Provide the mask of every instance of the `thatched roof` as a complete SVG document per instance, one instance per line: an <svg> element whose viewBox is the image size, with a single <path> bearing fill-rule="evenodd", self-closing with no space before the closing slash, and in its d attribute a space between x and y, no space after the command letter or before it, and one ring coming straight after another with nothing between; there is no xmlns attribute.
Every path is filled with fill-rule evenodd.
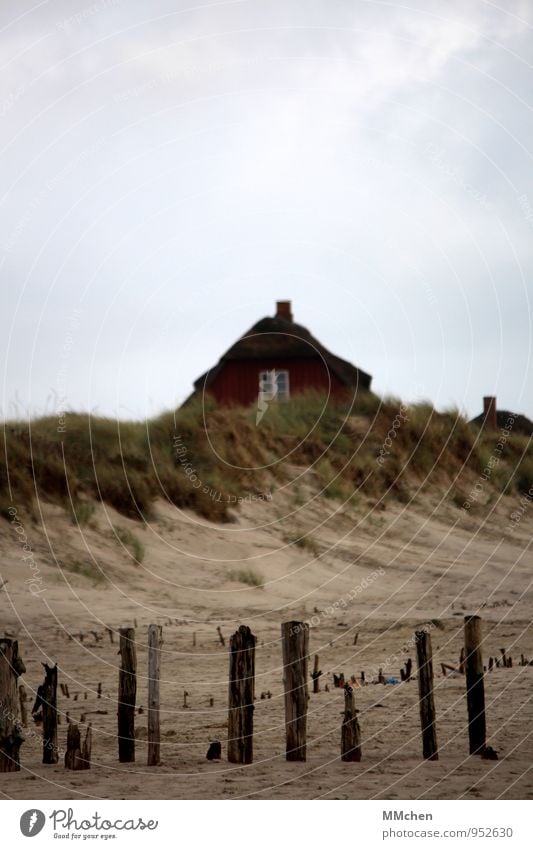
<svg viewBox="0 0 533 849"><path fill-rule="evenodd" d="M514 433L529 437L533 436L533 422L525 416L521 414L517 414L503 410L497 410L496 416L498 429L502 430L508 427ZM482 428L485 418L485 414L483 413L471 420L470 424L476 425ZM510 419L515 419L511 428L508 423Z"/></svg>
<svg viewBox="0 0 533 849"><path fill-rule="evenodd" d="M371 376L348 362L332 354L304 327L278 315L261 319L233 345L223 355L216 366L197 379L194 384L196 390L208 388L227 361L243 361L247 360L321 358L329 370L345 386L352 389L370 389Z"/></svg>

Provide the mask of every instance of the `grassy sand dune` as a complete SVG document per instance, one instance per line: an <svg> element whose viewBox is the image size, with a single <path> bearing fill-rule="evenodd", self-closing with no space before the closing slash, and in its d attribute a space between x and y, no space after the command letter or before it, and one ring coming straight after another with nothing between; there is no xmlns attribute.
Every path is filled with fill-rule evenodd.
<svg viewBox="0 0 533 849"><path fill-rule="evenodd" d="M60 747L66 744L66 715L93 726L93 764L90 772L67 773L62 766L41 765L41 729L29 723L19 773L0 776L0 793L15 798L497 798L533 798L531 715L532 666L517 666L521 654L533 659L531 567L528 554L533 528L529 487L531 463L527 438L496 433L479 433L453 412L439 415L428 406L402 407L399 402L360 399L356 409L310 397L271 409L257 428L254 411L209 409L206 414L197 406L144 423L122 423L69 414L62 433L53 418L6 425L6 452L2 460L0 543L2 628L18 637L27 671L23 678L31 702L42 679L42 661L58 661L60 681L69 685L70 700L60 693ZM228 656L218 639L218 625L227 637L243 622L257 634L254 764L246 768L205 761L209 740L220 739L226 752ZM310 697L307 764L285 763L280 623L292 618L311 622L310 651L320 655L322 691ZM501 756L494 762L468 757L464 679L455 675L442 676L440 663L456 663L461 649L463 616L478 610L484 618L484 658L506 649L516 661L512 669L497 669L487 677L488 740ZM413 651L413 632L420 624L430 628L434 654L439 762L422 762L416 682L385 686L375 683L379 668L394 678ZM137 621L139 735L136 764L119 765L116 752L117 644L105 632ZM162 766L146 768L146 636L149 623L163 624L162 693ZM340 761L341 690L332 688L333 673L359 677L363 670L368 683L356 693L363 738L363 762L347 765Z"/></svg>

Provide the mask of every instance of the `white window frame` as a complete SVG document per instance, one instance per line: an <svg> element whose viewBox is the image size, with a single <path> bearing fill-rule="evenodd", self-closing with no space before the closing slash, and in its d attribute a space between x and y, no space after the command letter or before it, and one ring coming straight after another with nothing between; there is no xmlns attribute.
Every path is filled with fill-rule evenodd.
<svg viewBox="0 0 533 849"><path fill-rule="evenodd" d="M279 401L287 401L290 397L290 391L289 370L280 370L272 369L259 372L259 400L264 402Z"/></svg>

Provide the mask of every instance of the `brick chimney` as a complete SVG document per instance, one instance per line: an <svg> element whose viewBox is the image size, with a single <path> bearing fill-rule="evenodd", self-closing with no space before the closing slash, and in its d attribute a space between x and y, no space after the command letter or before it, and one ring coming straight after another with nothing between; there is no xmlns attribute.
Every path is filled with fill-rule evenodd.
<svg viewBox="0 0 533 849"><path fill-rule="evenodd" d="M496 430L498 429L497 420L497 412L496 397L492 396L487 396L483 398L484 416L484 425L487 429Z"/></svg>
<svg viewBox="0 0 533 849"><path fill-rule="evenodd" d="M276 306L276 317L281 318L289 322L293 322L293 317L291 307L291 301L277 301Z"/></svg>

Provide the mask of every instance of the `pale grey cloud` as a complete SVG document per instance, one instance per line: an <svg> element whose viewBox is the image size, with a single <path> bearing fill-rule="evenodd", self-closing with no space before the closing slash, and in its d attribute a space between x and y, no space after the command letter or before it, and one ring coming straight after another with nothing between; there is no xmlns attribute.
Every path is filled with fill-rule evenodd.
<svg viewBox="0 0 533 849"><path fill-rule="evenodd" d="M442 406L454 403L475 414L483 394L497 393L503 405L533 414L531 354L531 171L531 9L523 0L507 3L505 10L486 2L418 4L287 0L194 4L180 10L170 2L67 1L36 4L4 3L0 17L4 45L0 92L2 194L0 200L0 259L4 298L1 330L4 349L3 411L15 400L36 411L65 394L68 406L142 416L185 398L195 377L215 362L223 350L281 297L292 298L297 319L307 324L325 344L372 373L376 390L411 397L423 394ZM72 316L79 310L79 324L72 330ZM65 358L65 337L73 336Z"/></svg>

